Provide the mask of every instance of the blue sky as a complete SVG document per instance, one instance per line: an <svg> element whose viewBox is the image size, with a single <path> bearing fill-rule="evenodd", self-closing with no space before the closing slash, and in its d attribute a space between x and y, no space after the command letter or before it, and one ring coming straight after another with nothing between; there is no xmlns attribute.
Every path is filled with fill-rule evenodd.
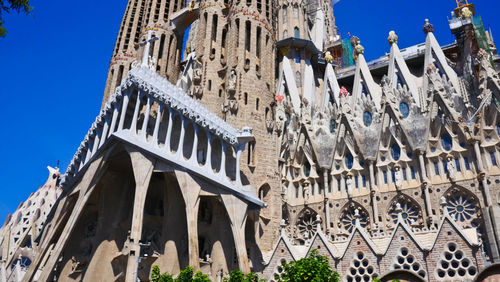
<svg viewBox="0 0 500 282"><path fill-rule="evenodd" d="M11 14L5 17L8 36L0 41L0 111L5 118L0 135L0 176L2 180L0 186L0 226L8 213L14 212L18 204L44 183L48 175L47 165L55 166L59 159L61 169L65 169L90 126L99 112L109 63L122 15L125 9L127 0L84 0L73 1L53 0L49 1L31 0L35 8L32 16ZM395 30L399 37L400 48L420 43L425 40L422 28L425 18L429 18L434 25L437 39L443 45L454 41L447 25L447 18L455 5L455 0L386 1L342 0L335 7L336 24L344 38L348 32L361 38L367 59L375 59L390 50L386 40L389 30ZM482 16L485 27L492 26L495 38L500 38L500 22L498 15L500 4L498 0L479 0L474 2L478 13Z"/></svg>

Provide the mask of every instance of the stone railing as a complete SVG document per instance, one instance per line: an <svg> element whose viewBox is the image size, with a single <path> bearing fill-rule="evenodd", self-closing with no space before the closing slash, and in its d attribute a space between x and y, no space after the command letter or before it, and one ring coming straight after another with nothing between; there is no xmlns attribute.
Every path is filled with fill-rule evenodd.
<svg viewBox="0 0 500 282"><path fill-rule="evenodd" d="M221 185L242 197L259 205L265 205L256 198L253 191L243 188L240 175L240 158L247 142L254 139L251 128L245 127L241 130L237 130L194 100L181 90L146 67L136 67L131 70L127 77L117 89L96 119L72 160L62 180L61 185L65 190L87 166L110 139L114 138L134 145L170 163L183 167L196 174Z"/></svg>

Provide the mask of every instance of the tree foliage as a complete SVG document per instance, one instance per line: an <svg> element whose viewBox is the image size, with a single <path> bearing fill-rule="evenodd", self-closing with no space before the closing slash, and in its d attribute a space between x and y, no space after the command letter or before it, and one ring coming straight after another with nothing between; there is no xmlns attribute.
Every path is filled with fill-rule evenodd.
<svg viewBox="0 0 500 282"><path fill-rule="evenodd" d="M332 269L330 265L327 257L321 256L317 250L312 250L308 258L303 258L297 261L293 261L289 263L283 263L282 266L284 270L280 277L279 276L279 281L288 282L313 281L316 282L325 281L332 282L336 282L340 281L340 277L338 273Z"/></svg>
<svg viewBox="0 0 500 282"><path fill-rule="evenodd" d="M211 282L210 278L205 274L200 271L194 274L194 269L190 266L186 267L186 269L182 270L176 278L173 278L173 276L167 273L162 274L158 265L154 265L152 269L151 276L151 281L154 282ZM239 270L235 270L231 272L229 277L223 279L224 282L261 282L266 280L259 279L257 274L253 273L245 274Z"/></svg>
<svg viewBox="0 0 500 282"><path fill-rule="evenodd" d="M208 275L204 274L200 271L194 273L194 269L190 266L187 267L179 273L179 275L174 279L171 274L165 273L162 274L158 265L154 265L151 274L151 281L154 282L211 282Z"/></svg>
<svg viewBox="0 0 500 282"><path fill-rule="evenodd" d="M32 7L30 5L30 0L0 0L0 37L5 37L7 33L6 29L3 27L4 21L2 13L9 13L13 11L20 13L28 14L32 11Z"/></svg>
<svg viewBox="0 0 500 282"><path fill-rule="evenodd" d="M224 278L223 281L226 282L258 282L265 281L264 279L260 279L258 275L255 273L250 273L245 275L244 273L238 270L233 270L230 274L229 278Z"/></svg>

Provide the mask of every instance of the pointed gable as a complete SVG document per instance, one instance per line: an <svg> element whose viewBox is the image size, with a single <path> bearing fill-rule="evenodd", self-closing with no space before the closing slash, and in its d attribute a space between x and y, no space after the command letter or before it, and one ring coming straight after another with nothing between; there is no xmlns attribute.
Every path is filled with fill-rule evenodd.
<svg viewBox="0 0 500 282"><path fill-rule="evenodd" d="M331 64L327 64L324 79L323 91L322 96L322 100L320 106L323 111L327 108L330 97L332 100L339 108L340 104L339 97L340 89L335 73Z"/></svg>
<svg viewBox="0 0 500 282"><path fill-rule="evenodd" d="M348 240L348 244L341 257L341 261L338 268L340 272L346 275L347 279L351 278L352 279L358 275L364 273L368 274L371 278L380 276L380 270L377 263L377 252L376 247L370 239L368 234L357 224Z"/></svg>
<svg viewBox="0 0 500 282"><path fill-rule="evenodd" d="M374 103L377 110L379 110L381 106L381 91L380 87L374 81L367 64L363 54L359 54L356 62L356 66L354 82L352 94L356 102L361 95L369 95Z"/></svg>
<svg viewBox="0 0 500 282"><path fill-rule="evenodd" d="M296 115L300 116L301 102L300 97L296 83L293 73L292 68L289 61L289 58L285 55L282 60L283 64L282 65L282 69L280 75L278 87L278 94L284 95L287 90L290 98L294 112Z"/></svg>
<svg viewBox="0 0 500 282"><path fill-rule="evenodd" d="M424 76L432 64L436 64L439 69L439 71L446 75L451 84L457 92L460 90L459 84L458 77L456 73L448 64L446 58L442 49L438 42L433 34L433 29L427 29L423 29L427 31L425 54L424 65ZM428 89L428 83L424 78L424 86L423 88L425 94ZM432 26L426 19L426 26Z"/></svg>
<svg viewBox="0 0 500 282"><path fill-rule="evenodd" d="M389 63L388 76L390 80L391 85L394 89L398 87L398 79L399 77L407 88L417 106L417 107L421 107L421 98L419 95L417 87L414 76L410 72L405 60L402 55L396 41L391 45L391 49L389 59Z"/></svg>
<svg viewBox="0 0 500 282"><path fill-rule="evenodd" d="M381 267L381 273L386 273L390 271L403 269L411 271L423 278L427 278L426 263L423 254L425 250L420 244L410 229L402 220L398 220L396 227L393 232L391 238L380 263Z"/></svg>

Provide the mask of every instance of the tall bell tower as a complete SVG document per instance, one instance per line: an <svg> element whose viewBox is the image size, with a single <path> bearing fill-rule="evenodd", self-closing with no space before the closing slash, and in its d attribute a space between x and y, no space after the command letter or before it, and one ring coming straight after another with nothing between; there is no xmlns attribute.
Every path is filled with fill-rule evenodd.
<svg viewBox="0 0 500 282"><path fill-rule="evenodd" d="M186 0L129 0L119 30L108 72L107 80L102 104L104 105L108 99L126 76L128 72L132 67L132 63L138 59L139 44L145 37L148 30L154 30L155 36L159 39L154 43L150 49L150 56L155 59L156 71L161 75L168 79L173 83L177 82L179 71L180 51L182 47L182 38L183 34L177 34L169 28L169 24L170 18L173 14L186 6Z"/></svg>

